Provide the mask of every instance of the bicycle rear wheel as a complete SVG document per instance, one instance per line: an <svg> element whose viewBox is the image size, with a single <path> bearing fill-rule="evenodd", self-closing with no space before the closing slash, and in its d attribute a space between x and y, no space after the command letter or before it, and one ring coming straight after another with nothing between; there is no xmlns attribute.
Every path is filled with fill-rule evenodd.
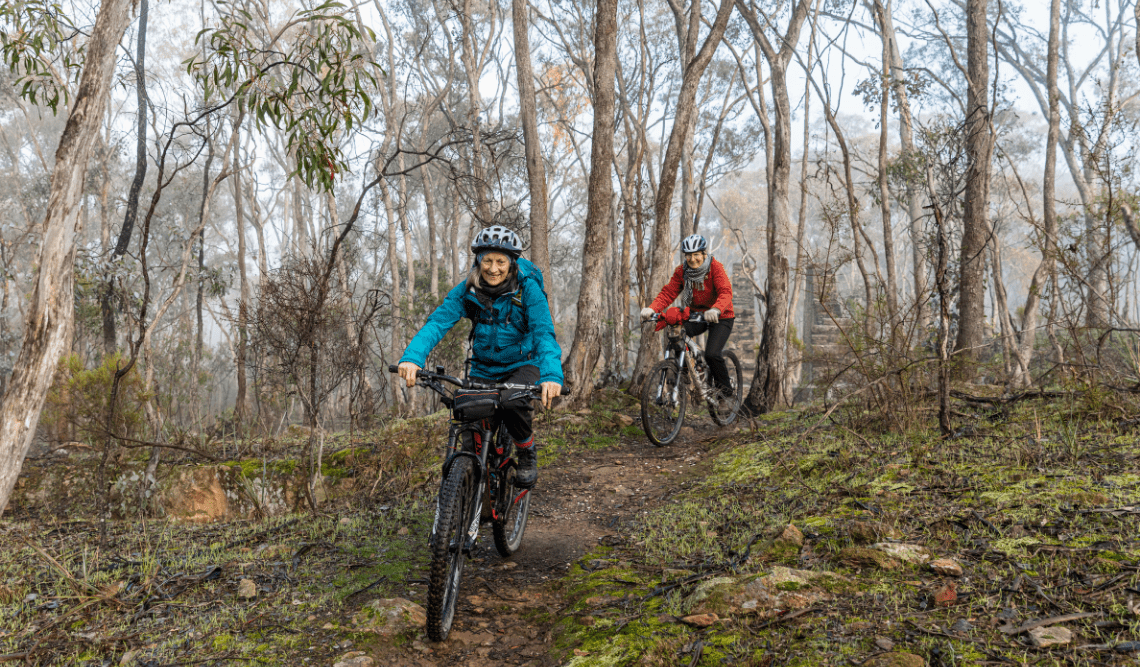
<svg viewBox="0 0 1140 667"><path fill-rule="evenodd" d="M519 549L527 523L532 491L515 487L516 466L513 460L507 467L499 484L498 499L496 506L497 515L492 521L494 543L497 551L504 558L510 557Z"/></svg>
<svg viewBox="0 0 1140 667"><path fill-rule="evenodd" d="M709 413L717 424L723 426L730 424L736 419L742 404L743 385L742 376L742 367L736 354L731 351L724 351L723 356L726 364L731 385L731 393L717 401L709 401Z"/></svg>
<svg viewBox="0 0 1140 667"><path fill-rule="evenodd" d="M649 440L656 446L663 446L673 441L679 432L682 425L688 400L686 387L681 386L681 378L677 361L673 359L666 359L656 364L646 378L642 388L641 405L642 426Z"/></svg>
<svg viewBox="0 0 1140 667"><path fill-rule="evenodd" d="M472 518L476 487L473 462L469 457L461 456L454 460L439 493L436 519L431 541L431 560L427 612L427 634L434 641L444 641L448 636L454 617L465 560L463 549L467 536L467 530Z"/></svg>

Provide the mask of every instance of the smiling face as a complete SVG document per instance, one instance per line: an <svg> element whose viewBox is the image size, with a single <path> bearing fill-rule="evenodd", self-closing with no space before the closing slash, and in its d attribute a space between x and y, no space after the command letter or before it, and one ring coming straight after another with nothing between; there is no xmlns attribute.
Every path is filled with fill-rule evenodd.
<svg viewBox="0 0 1140 667"><path fill-rule="evenodd" d="M482 259L480 263L480 277L485 284L490 287L496 287L506 280L509 274L511 266L511 260L507 255L497 252L488 252Z"/></svg>
<svg viewBox="0 0 1140 667"><path fill-rule="evenodd" d="M707 254L704 250L692 253L685 253L685 262L688 267L692 269L699 269L704 262Z"/></svg>

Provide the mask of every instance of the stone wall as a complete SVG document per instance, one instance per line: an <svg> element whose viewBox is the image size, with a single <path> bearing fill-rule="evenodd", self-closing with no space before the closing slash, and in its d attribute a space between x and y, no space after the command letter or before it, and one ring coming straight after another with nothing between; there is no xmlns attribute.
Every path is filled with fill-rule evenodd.
<svg viewBox="0 0 1140 667"><path fill-rule="evenodd" d="M755 365L756 357L759 346L761 329L757 314L757 289L750 277L752 270L751 263L747 267L738 261L731 265L731 279L733 294L733 307L735 318L732 335L726 348L736 353L741 362L745 375L745 382L750 384Z"/></svg>
<svg viewBox="0 0 1140 667"><path fill-rule="evenodd" d="M802 344L803 363L800 382L794 393L796 403L804 402L819 398L830 398L840 386L833 381L837 373L845 367L852 354L843 333L850 328L853 322L842 305L837 290L834 270L826 265L809 265L805 274L804 292L805 296L802 317L798 327Z"/></svg>

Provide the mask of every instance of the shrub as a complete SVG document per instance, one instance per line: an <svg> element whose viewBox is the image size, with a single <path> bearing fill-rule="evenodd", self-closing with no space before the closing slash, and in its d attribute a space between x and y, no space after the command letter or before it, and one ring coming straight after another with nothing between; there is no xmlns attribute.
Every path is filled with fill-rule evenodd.
<svg viewBox="0 0 1140 667"><path fill-rule="evenodd" d="M102 365L87 370L78 355L68 355L61 359L41 417L42 424L59 440L81 440L92 444L106 435L104 427L114 376L121 363L121 355L117 353L104 359ZM144 405L149 396L143 387L143 381L136 365L120 381L116 414L111 430L118 435L135 438L140 432L145 420Z"/></svg>

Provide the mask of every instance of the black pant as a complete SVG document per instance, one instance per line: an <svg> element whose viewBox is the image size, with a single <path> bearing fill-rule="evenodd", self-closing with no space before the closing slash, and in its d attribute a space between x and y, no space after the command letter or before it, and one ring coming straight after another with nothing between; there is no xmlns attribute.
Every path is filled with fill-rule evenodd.
<svg viewBox="0 0 1140 667"><path fill-rule="evenodd" d="M717 388L728 389L731 385L727 367L722 353L733 328L734 318L720 319L717 323L695 322L686 321L684 325L686 332L689 336L695 336L708 331L707 341L704 352L704 358L711 372L713 385Z"/></svg>
<svg viewBox="0 0 1140 667"><path fill-rule="evenodd" d="M533 435L532 423L533 415L533 406L528 394L517 396L518 390L503 390L500 397L501 406L496 413L496 419L504 424L510 437L517 443L527 443ZM540 376L539 368L532 365L525 365L496 379L473 377L469 378L475 382L489 384L536 384Z"/></svg>

